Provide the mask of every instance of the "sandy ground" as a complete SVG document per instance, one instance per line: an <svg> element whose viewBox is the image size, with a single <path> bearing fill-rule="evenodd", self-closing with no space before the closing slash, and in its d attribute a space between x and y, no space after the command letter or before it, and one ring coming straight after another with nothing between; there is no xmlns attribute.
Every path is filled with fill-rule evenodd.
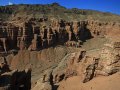
<svg viewBox="0 0 120 90"><path fill-rule="evenodd" d="M59 88L58 86L58 90L120 90L120 72L113 75L109 76L101 76L97 77L86 83L85 83L80 82L80 80L79 76L75 76L70 78L65 81L63 81L61 82Z"/></svg>

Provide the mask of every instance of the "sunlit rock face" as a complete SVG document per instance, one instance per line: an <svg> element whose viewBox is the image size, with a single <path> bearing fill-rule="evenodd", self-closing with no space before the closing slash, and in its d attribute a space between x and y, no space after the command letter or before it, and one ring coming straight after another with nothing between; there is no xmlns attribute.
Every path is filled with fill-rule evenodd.
<svg viewBox="0 0 120 90"><path fill-rule="evenodd" d="M79 79L79 83L85 84L90 82L97 77L108 77L120 71L120 29L119 16L106 13L100 13L102 12L84 10L72 9L67 10L67 9L63 7L56 3L48 5L16 5L4 7L0 7L0 90L57 90L58 86L62 84L62 82L66 82L75 76Z"/></svg>
<svg viewBox="0 0 120 90"><path fill-rule="evenodd" d="M60 44L64 44L73 46L80 47L81 44L80 43L85 41L91 38L96 37L105 37L109 36L113 33L117 33L120 27L118 23L105 23L94 21L78 21L68 22L64 20L54 20L44 19L43 17L42 21L36 22L38 21L32 21L32 19L31 19L26 22L21 23L23 24L17 25L15 24L17 23L13 23L1 22L0 24L1 28L0 29L0 47L1 51L5 51L6 52L13 49L24 50L36 50L47 47Z"/></svg>

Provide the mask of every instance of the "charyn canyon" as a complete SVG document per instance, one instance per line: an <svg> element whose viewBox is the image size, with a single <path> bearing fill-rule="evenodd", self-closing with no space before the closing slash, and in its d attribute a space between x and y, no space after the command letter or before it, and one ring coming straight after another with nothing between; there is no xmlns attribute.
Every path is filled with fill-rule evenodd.
<svg viewBox="0 0 120 90"><path fill-rule="evenodd" d="M15 5L17 4L10 5L0 6L0 90L120 90L120 84L119 86L120 80L120 15L110 13L106 12L101 12L96 10L92 10L72 8L71 9L64 7L57 3L53 3L51 4L21 4Z"/></svg>

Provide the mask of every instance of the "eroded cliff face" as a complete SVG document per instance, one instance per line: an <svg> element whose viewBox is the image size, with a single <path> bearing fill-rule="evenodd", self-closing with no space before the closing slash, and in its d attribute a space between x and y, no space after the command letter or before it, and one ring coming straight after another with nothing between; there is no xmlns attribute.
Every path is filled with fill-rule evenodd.
<svg viewBox="0 0 120 90"><path fill-rule="evenodd" d="M30 90L31 86L31 69L29 68L27 68L21 71L16 69L12 70L10 69L6 59L5 60L5 56L4 58L0 58L0 90L20 90L21 89L26 90Z"/></svg>
<svg viewBox="0 0 120 90"><path fill-rule="evenodd" d="M17 50L37 50L51 46L56 45L62 44L63 45L80 47L82 42L94 37L106 37L116 35L116 34L119 35L120 28L120 24L111 22L112 23L107 23L95 21L77 21L69 22L62 20L52 20L45 18L41 18L41 19L37 21L33 19L28 20L27 22L17 23L14 21L10 23L11 22L0 22L0 41L0 45L1 51L6 52L10 50L16 49Z"/></svg>
<svg viewBox="0 0 120 90"><path fill-rule="evenodd" d="M0 79L2 78L3 80L8 77L3 78L4 74L6 77L6 75L10 76L9 80L8 84L3 86L1 84L4 82L0 82L0 87L9 86L9 88L14 88L11 90L15 90L18 88L28 88L24 90L30 90L30 87L27 87L25 83L21 82L27 79L28 76L29 78L28 82L32 89L35 90L51 90L55 89L56 90L57 85L62 81L66 80L71 77L75 76L79 76L81 82L85 83L89 81L95 77L101 75L108 76L117 72L120 70L120 38L119 40L120 34L119 36L120 28L120 23L111 22L105 23L107 22L94 21L90 20L86 21L75 21L71 22L69 21L46 18L39 18L41 19L37 20L34 18L30 18L29 20L21 22L21 18L17 18L16 20L6 22L2 21L0 23L0 53L1 57L0 72ZM96 43L91 42L93 46L98 42L103 45L103 47L99 49L97 45L96 48L92 50L86 51L84 47L84 43L87 42L92 39L96 39L97 38L101 38L106 40L105 45L98 40L96 40ZM16 81L12 80L15 78L19 79ZM14 73L18 73L17 76L14 76ZM28 68L32 68L27 71L25 69ZM27 74L29 70L31 74ZM23 74L23 77L18 76ZM17 86L14 84L15 83L17 83ZM30 78L32 79L30 83ZM8 81L5 81L4 83L8 82ZM12 86L7 85L9 84L12 85ZM14 81L12 84L11 81ZM87 47L90 48L91 46Z"/></svg>
<svg viewBox="0 0 120 90"><path fill-rule="evenodd" d="M46 70L47 74L46 72L41 79L37 81L37 82L33 90L37 90L41 85L42 89L49 88L50 88L49 85L53 86L52 87L52 90L57 88L58 86L58 90L66 90L70 87L73 88L69 90L72 90L76 88L79 90L82 86L80 88L76 87L73 86L77 86L73 84L72 86L65 86L66 81L68 85L72 83L72 80L70 83L69 80L70 79L76 76L79 81L78 86L80 84L88 82L96 77L105 76L109 76L114 74L120 71L120 40L117 40L113 41L110 40L104 45L105 46L98 51L95 51L96 54L94 54L94 51L90 52L90 51L81 50L78 52L69 54L64 57L58 65L58 66L50 71ZM119 88L117 88L115 89L119 90ZM49 76L50 74L51 72L51 76ZM92 84L91 87L93 87ZM86 84L82 84L84 85ZM87 90L86 88L85 90ZM93 90L95 90L94 88ZM73 81L74 82L74 79Z"/></svg>

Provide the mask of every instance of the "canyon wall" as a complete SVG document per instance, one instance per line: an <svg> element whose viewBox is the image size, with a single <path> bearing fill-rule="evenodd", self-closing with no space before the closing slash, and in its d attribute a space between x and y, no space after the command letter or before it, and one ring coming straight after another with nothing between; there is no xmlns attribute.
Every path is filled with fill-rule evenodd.
<svg viewBox="0 0 120 90"><path fill-rule="evenodd" d="M10 78L8 79L10 83L7 83L14 86L5 85L2 86L3 88L7 86L10 88L29 88L28 90L31 88L27 87L25 83L21 82L23 79L27 79L31 74L33 76L29 78L28 82L32 89L37 90L40 86L42 90L47 88L49 90L55 88L55 85L60 82L74 76L79 76L81 82L85 83L96 77L100 75L104 76L108 76L117 72L120 70L120 41L119 37L120 25L119 23L111 22L105 23L107 22L91 21L76 21L70 22L63 20L59 20L44 18L37 20L33 18L30 19L30 20L23 22L20 23L19 20L9 22L5 22L1 21L0 24L0 54L2 59L0 60L2 61L0 65L0 79L3 80L9 77L6 77L7 74ZM107 40L105 45L101 48L96 48L100 50L93 49L93 51L87 51L81 46L84 46L84 43L94 38L102 38ZM31 67L32 69L32 73L28 74L28 72L23 69ZM14 80L15 77L17 80L12 83L10 82ZM14 83L18 83L18 86L14 85ZM92 45L97 44L92 42ZM23 74L23 77L18 76ZM15 69L19 69L14 71L11 71ZM32 79L30 82L30 78L32 78ZM30 84L31 82L33 84L31 85ZM96 42L100 42L99 40ZM12 76L15 74L16 76ZM8 82L7 80L5 83ZM22 70L20 71L17 70Z"/></svg>
<svg viewBox="0 0 120 90"><path fill-rule="evenodd" d="M62 20L51 20L43 18L38 22L33 19L28 20L27 22L23 22L19 24L18 24L11 22L0 22L0 49L2 52L6 52L10 50L16 49L17 50L37 50L48 47L52 45L58 45L60 44L70 46L80 47L82 42L94 37L103 37L112 36L119 33L120 28L120 24L118 23L107 23L95 21L77 21L69 22Z"/></svg>

